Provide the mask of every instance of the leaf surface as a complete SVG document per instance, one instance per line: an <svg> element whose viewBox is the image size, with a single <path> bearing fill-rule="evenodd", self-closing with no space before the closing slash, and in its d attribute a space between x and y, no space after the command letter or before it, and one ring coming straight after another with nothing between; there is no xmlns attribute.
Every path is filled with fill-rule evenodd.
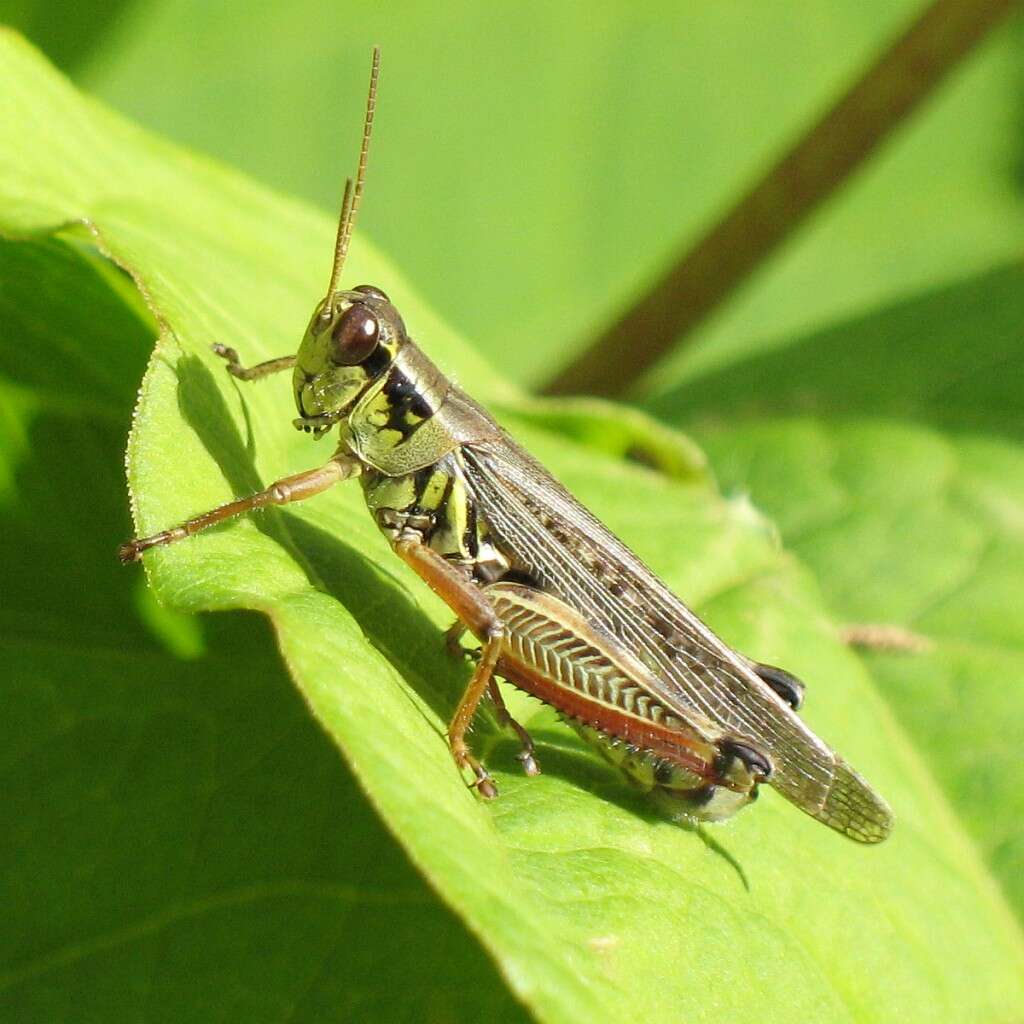
<svg viewBox="0 0 1024 1024"><path fill-rule="evenodd" d="M0 243L0 560L5 567L0 639L4 653L0 729L0 827L5 838L0 851L0 1018L26 1024L118 1020L218 1021L449 1020L522 1021L525 1017L463 925L433 894L380 822L328 737L316 726L283 668L264 620L240 613L198 619L158 608L141 577L118 568L111 553L131 528L123 496L122 447L135 390L155 333L134 292L82 245L46 241Z"/></svg>

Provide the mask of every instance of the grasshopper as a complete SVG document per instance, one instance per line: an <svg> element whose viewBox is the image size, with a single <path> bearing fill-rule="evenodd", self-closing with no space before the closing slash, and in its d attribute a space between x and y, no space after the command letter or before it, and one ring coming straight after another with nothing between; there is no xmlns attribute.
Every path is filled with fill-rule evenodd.
<svg viewBox="0 0 1024 1024"><path fill-rule="evenodd" d="M892 812L870 786L804 724L797 714L805 688L786 671L746 659L713 633L647 567L508 435L485 410L443 374L410 338L401 316L382 289L365 284L345 291L339 284L362 194L376 99L380 57L375 49L357 173L346 182L329 285L306 329L297 353L245 368L233 348L213 346L235 378L251 382L291 368L298 429L319 438L337 426L338 445L328 462L119 549L122 562L137 561L150 548L178 541L239 513L308 499L347 479L359 478L369 511L396 554L444 600L458 618L446 638L455 653L467 628L480 643L474 671L449 723L448 742L456 764L484 799L498 795L494 781L467 744L467 732L484 695L491 696L501 724L514 730L523 748L519 756L527 775L540 772L535 747L527 731L509 715L495 680L499 676L554 708L583 736L639 785L693 820L722 820L756 798L759 784L766 782L810 816L862 843L878 843L892 830Z"/></svg>

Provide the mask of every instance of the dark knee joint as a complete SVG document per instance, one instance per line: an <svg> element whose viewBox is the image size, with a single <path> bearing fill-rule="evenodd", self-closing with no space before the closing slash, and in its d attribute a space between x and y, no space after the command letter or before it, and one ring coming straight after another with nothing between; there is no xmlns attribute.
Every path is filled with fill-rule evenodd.
<svg viewBox="0 0 1024 1024"><path fill-rule="evenodd" d="M719 774L723 777L727 777L730 773L730 766L728 761L735 759L741 762L748 773L755 778L763 781L769 779L773 769L770 759L760 751L750 745L734 740L727 739L720 742L719 747L722 758L727 759L727 763L721 764Z"/></svg>
<svg viewBox="0 0 1024 1024"><path fill-rule="evenodd" d="M771 665L754 663L752 669L774 692L794 710L798 710L802 705L805 692L805 686L801 681L786 671Z"/></svg>

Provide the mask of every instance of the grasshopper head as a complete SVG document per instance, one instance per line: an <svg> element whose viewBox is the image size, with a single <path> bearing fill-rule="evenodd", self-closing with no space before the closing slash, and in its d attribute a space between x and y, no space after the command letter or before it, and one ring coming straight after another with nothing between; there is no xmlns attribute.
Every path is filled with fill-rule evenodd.
<svg viewBox="0 0 1024 1024"><path fill-rule="evenodd" d="M362 141L355 180L347 179L339 220L330 281L325 298L317 306L300 345L293 374L293 387L299 418L293 422L298 429L320 436L345 416L376 379L389 367L405 337L405 329L400 317L384 292L368 284L345 291L339 285L362 193L373 121L380 61L380 48L374 46Z"/></svg>
<svg viewBox="0 0 1024 1024"><path fill-rule="evenodd" d="M386 295L377 287L362 285L352 290L335 292L318 305L301 341L293 376L293 388L299 416L295 423L299 429L320 434L346 415L369 387L391 364L405 338L405 328L400 316Z"/></svg>

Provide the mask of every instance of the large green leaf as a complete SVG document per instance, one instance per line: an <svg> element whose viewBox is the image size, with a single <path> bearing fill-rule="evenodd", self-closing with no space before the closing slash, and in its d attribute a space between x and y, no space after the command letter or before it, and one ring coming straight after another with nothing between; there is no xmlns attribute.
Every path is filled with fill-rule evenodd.
<svg viewBox="0 0 1024 1024"><path fill-rule="evenodd" d="M5 567L0 639L4 654L0 756L0 904L0 1018L20 1024L151 1019L253 1021L371 1019L377 1021L523 1020L524 1016L462 924L433 895L384 828L283 671L265 623L253 615L218 616L203 623L156 608L141 579L119 568L111 554L131 527L123 497L121 446L154 332L109 272L76 247L48 241L0 244L0 560Z"/></svg>
<svg viewBox="0 0 1024 1024"><path fill-rule="evenodd" d="M1024 915L1024 781L1017 739L1024 734L1024 620L1018 612L1024 573L1024 297L1024 272L1015 263L782 346L775 352L699 378L660 399L656 407L668 418L691 426L708 446L721 479L731 489L748 491L777 521L785 541L815 568L835 613L854 623L884 623L909 628L927 640L930 649L913 653L876 652L869 655L871 670L983 850L1019 912Z"/></svg>
<svg viewBox="0 0 1024 1024"><path fill-rule="evenodd" d="M85 84L140 121L333 210L353 158L370 45L383 44L384 74L363 225L446 315L517 380L541 380L634 295L677 247L696 237L922 7L925 0L806 0L681 4L676 0L595 0L586 7L525 0L512 7L459 0L440 14L435 3L372 5L298 0L264 3L151 0L138 4L80 71ZM704 333L701 360L723 358L739 348L962 272L1016 249L1024 218L1012 172L1018 156L1019 47L1008 33L971 61L850 186Z"/></svg>
<svg viewBox="0 0 1024 1024"><path fill-rule="evenodd" d="M467 675L441 651L440 631L450 614L391 558L352 489L339 489L292 511L235 523L154 554L146 569L158 596L177 610L253 608L267 613L299 691L414 862L490 953L512 990L544 1021L754 1018L765 1021L992 1020L1024 1000L1024 942L982 864L854 656L836 641L811 576L774 546L770 529L746 502L725 503L703 482L672 482L534 429L523 430L533 448L728 637L754 656L788 664L813 684L808 718L878 784L895 806L900 826L890 842L870 850L846 842L768 793L758 806L704 839L657 816L545 711L523 697L519 705L538 737L545 776L531 781L516 774L513 743L484 722L473 735L502 786L502 799L484 806L463 786L445 749L444 722ZM22 43L4 36L0 189L8 232L41 232L85 216L105 252L135 275L163 329L144 381L130 444L129 474L139 528L150 530L324 457L324 450L291 430L287 387L273 380L242 390L207 351L212 339L232 344L252 360L289 350L324 280L333 229L329 220L263 191L218 167L157 142L78 96ZM486 398L514 398L387 266L358 239L350 278L377 278L398 299L415 335L466 384ZM359 946L365 936L341 923L323 942ZM255 754L235 732L225 754L242 766ZM246 694L251 662L242 659L228 696ZM283 957L270 954L256 968L273 977L289 968ZM256 845L274 843L257 822L245 836ZM194 695L195 715L218 704ZM326 993L322 1014L344 1015Z"/></svg>

